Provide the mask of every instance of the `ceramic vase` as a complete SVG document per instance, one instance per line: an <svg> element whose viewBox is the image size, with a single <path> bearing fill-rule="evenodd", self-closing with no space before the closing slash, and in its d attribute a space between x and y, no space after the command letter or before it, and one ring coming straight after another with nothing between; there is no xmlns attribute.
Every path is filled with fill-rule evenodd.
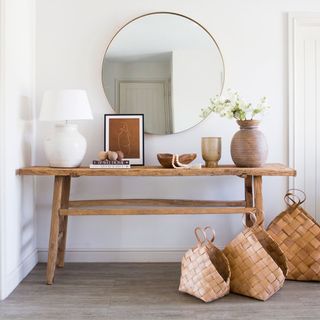
<svg viewBox="0 0 320 320"><path fill-rule="evenodd" d="M231 143L231 155L232 159L236 166L241 167L260 167L264 165L267 159L268 152L268 148L266 139L264 135L258 128L260 121L258 120L239 120L236 122L240 125L240 130L234 134Z"/></svg>
<svg viewBox="0 0 320 320"><path fill-rule="evenodd" d="M85 139L80 133L77 128L77 125L73 124L56 124L52 136L44 140L44 147L47 158L51 167L79 167L83 159L86 152L87 144Z"/></svg>

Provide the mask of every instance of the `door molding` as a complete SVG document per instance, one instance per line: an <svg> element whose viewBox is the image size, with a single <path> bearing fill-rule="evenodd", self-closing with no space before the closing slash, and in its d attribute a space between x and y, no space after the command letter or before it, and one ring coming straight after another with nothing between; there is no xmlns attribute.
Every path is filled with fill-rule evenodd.
<svg viewBox="0 0 320 320"><path fill-rule="evenodd" d="M5 42L5 0L0 0L0 301L4 295L4 259L5 254L4 250L5 248L4 244L5 236L4 222L5 210L5 172L4 167L5 161L5 126L4 128L5 120L5 78L5 48L4 50Z"/></svg>
<svg viewBox="0 0 320 320"><path fill-rule="evenodd" d="M288 14L288 111L289 115L288 130L289 137L288 146L288 156L289 166L297 169L296 157L298 152L297 147L298 136L296 135L298 120L299 122L299 128L301 128L301 120L298 117L299 104L297 103L298 97L298 90L296 90L298 83L297 75L298 69L298 50L297 43L299 32L302 28L309 27L320 27L320 13L307 13L309 12L299 13L293 12ZM289 177L289 188L297 188L297 180L293 177ZM316 210L317 217L319 220L319 214ZM304 178L304 174L302 171L301 174ZM318 181L320 177L318 173ZM304 129L307 126L303 126ZM304 153L302 155L304 158Z"/></svg>
<svg viewBox="0 0 320 320"><path fill-rule="evenodd" d="M165 100L164 110L165 112L165 120L166 132L168 133L172 132L172 128L173 126L172 121L171 98L171 80L167 78L117 78L114 80L115 94L115 109L116 113L120 113L120 85L123 83L142 83L140 84L159 83L164 86Z"/></svg>
<svg viewBox="0 0 320 320"><path fill-rule="evenodd" d="M153 79L149 78L117 78L114 80L115 96L115 104L116 112L119 113L120 105L119 107L120 101L120 84L123 83L161 83L164 85L166 93L168 92L169 88L169 80L166 78L157 78ZM165 103L168 105L168 102Z"/></svg>
<svg viewBox="0 0 320 320"><path fill-rule="evenodd" d="M289 158L289 167L295 167L295 163L294 159L295 153L295 111L296 103L295 105L296 98L295 93L296 77L296 50L295 46L297 37L297 30L299 27L310 26L320 26L320 13L297 13L293 12L288 14L288 78L289 90L288 94L289 116L289 148L288 152ZM294 177L289 177L289 188L295 188Z"/></svg>

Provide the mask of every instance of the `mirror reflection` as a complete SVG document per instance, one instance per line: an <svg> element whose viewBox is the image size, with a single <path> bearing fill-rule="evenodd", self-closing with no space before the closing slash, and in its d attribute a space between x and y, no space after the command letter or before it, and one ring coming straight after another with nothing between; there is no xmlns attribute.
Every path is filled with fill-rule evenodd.
<svg viewBox="0 0 320 320"><path fill-rule="evenodd" d="M138 18L124 26L114 37L108 47L103 60L102 73L102 81L104 90L110 104L116 113L127 114L144 113L145 133L162 134L177 133L192 127L201 121L200 113L202 108L208 105L210 98L222 92L224 78L224 65L220 50L211 35L201 26L196 22L186 17L171 13L153 13Z"/></svg>

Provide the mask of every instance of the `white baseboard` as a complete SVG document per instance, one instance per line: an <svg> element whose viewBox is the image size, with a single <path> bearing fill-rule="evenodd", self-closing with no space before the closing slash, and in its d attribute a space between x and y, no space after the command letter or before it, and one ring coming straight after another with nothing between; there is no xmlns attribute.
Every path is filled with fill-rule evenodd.
<svg viewBox="0 0 320 320"><path fill-rule="evenodd" d="M75 249L71 248L66 251L66 255L65 260L67 262L180 262L183 255L186 251L185 249L152 249L148 248L130 249L82 249L77 248ZM47 257L48 253L47 249L38 249L38 258L39 262L47 262Z"/></svg>
<svg viewBox="0 0 320 320"><path fill-rule="evenodd" d="M35 249L20 263L20 265L8 275L5 277L4 282L3 291L1 294L0 300L2 300L9 296L9 295L19 284L32 270L36 265L38 262L38 251L39 250Z"/></svg>

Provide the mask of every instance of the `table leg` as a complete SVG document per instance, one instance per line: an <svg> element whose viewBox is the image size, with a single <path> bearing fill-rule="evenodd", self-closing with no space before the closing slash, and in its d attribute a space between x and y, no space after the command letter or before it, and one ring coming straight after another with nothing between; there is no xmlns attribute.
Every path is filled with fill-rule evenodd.
<svg viewBox="0 0 320 320"><path fill-rule="evenodd" d="M49 243L48 253L47 272L47 284L51 284L53 283L56 264L57 258L58 247L59 229L59 211L61 207L62 200L64 176L55 176L54 185L53 197L52 206L51 223Z"/></svg>
<svg viewBox="0 0 320 320"><path fill-rule="evenodd" d="M59 225L60 225L59 230L60 230L59 234L59 238L58 249L56 266L61 268L64 267L64 261L66 244L67 232L68 216L60 216L59 219L60 220ZM71 176L66 176L65 178L64 176L61 204L61 208L64 209L68 209L69 207L69 203ZM61 233L61 238L60 236Z"/></svg>
<svg viewBox="0 0 320 320"><path fill-rule="evenodd" d="M252 176L250 175L244 178L245 184L245 197L246 207L253 207L253 195L252 180ZM249 215L250 217L250 214L246 214L246 225L249 226L250 226L251 221Z"/></svg>
<svg viewBox="0 0 320 320"><path fill-rule="evenodd" d="M254 176L254 207L255 207L257 211L256 210L257 221L259 225L263 225L264 221L263 201L262 188L262 177L260 176Z"/></svg>

